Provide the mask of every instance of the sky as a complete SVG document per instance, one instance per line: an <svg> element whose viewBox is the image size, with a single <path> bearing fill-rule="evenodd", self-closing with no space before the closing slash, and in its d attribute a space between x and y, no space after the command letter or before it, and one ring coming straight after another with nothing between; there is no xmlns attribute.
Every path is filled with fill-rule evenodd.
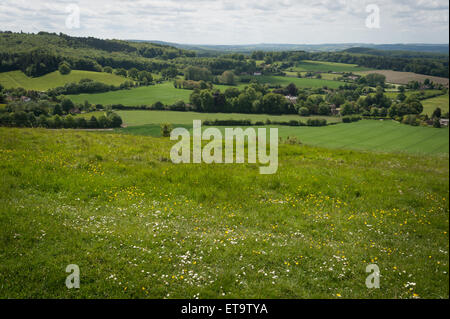
<svg viewBox="0 0 450 319"><path fill-rule="evenodd" d="M35 33L41 31L63 33L75 36L92 36L107 39L125 39L156 40L188 44L230 44L282 43L295 44L349 43L448 43L449 31L449 0L252 0L90 0L0 0L0 31L30 32Z"/></svg>

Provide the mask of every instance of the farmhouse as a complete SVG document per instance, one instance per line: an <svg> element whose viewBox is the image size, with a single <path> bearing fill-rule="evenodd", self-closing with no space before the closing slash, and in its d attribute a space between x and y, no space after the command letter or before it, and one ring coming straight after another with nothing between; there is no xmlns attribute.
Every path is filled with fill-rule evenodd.
<svg viewBox="0 0 450 319"><path fill-rule="evenodd" d="M285 96L285 97L290 103L295 104L297 103L297 98L296 96L292 96L288 95L290 96Z"/></svg>
<svg viewBox="0 0 450 319"><path fill-rule="evenodd" d="M448 127L449 125L449 119L440 119L440 124L441 126L445 126Z"/></svg>

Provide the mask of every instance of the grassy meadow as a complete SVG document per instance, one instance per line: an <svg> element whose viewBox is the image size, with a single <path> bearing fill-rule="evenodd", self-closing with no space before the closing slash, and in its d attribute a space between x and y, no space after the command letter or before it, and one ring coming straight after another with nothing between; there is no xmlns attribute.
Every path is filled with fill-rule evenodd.
<svg viewBox="0 0 450 319"><path fill-rule="evenodd" d="M350 72L367 71L371 68L361 67L355 64L350 64L340 63L321 61L314 61L304 60L297 64L297 66L291 69L299 72L303 71L322 72Z"/></svg>
<svg viewBox="0 0 450 319"><path fill-rule="evenodd" d="M306 121L309 117L302 117L298 115L274 115L258 114L224 113L208 113L188 112L166 111L133 110L131 111L126 110L124 111L117 111L127 126L137 126L147 124L160 124L164 123L179 124L192 124L193 120L227 120L231 119L236 120L251 120L252 122L261 121L265 121L269 119L272 121L282 121L299 120ZM330 123L338 122L341 120L337 117L325 116L314 116L314 118L325 118Z"/></svg>
<svg viewBox="0 0 450 319"><path fill-rule="evenodd" d="M344 149L383 152L402 152L416 154L449 154L449 128L438 129L429 127L419 127L406 125L391 121L364 120L354 123L334 125L319 127L263 126L267 128L277 127L279 136L285 139L289 137L296 137L302 144L338 149ZM175 127L184 127L192 130L192 120L237 119L249 119L253 121L264 121L268 118L272 120L287 121L293 119L306 121L307 118L296 116L279 116L257 115L247 116L240 114L198 114L191 112L183 114L179 112L147 111L120 111L119 113L128 127L116 130L120 133L161 137L160 123L171 123ZM328 122L337 121L340 119L330 117ZM224 134L224 127L219 128ZM204 130L210 126L203 126Z"/></svg>
<svg viewBox="0 0 450 319"><path fill-rule="evenodd" d="M421 101L424 107L423 113L428 115L431 116L436 108L441 108L442 113L446 113L449 112L449 94L439 96Z"/></svg>
<svg viewBox="0 0 450 319"><path fill-rule="evenodd" d="M135 88L128 90L124 90L101 93L89 94L70 95L68 96L74 103L82 103L87 100L91 103L107 105L117 104L121 104L129 106L150 105L159 101L165 104L172 104L181 100L188 102L191 94L193 90L175 89L172 82L166 82L150 86ZM309 87L316 88L326 86L333 88L338 88L343 82L318 79L309 79L288 77L276 76L255 76L254 79L263 84L279 85L284 86L294 82L298 87L303 88ZM233 87L242 89L248 84L238 83L236 86L214 85L215 88L224 91L228 88Z"/></svg>
<svg viewBox="0 0 450 319"><path fill-rule="evenodd" d="M30 90L45 91L54 88L63 86L68 83L78 82L83 79L90 79L110 85L118 86L128 80L124 77L113 74L109 74L104 72L98 72L73 70L67 75L61 75L59 71L53 72L40 77L29 77L21 71L13 71L0 73L0 84L6 88L16 88L21 87Z"/></svg>
<svg viewBox="0 0 450 319"><path fill-rule="evenodd" d="M274 175L260 175L257 164L224 165L190 164L175 165L168 160L172 142L167 139L100 132L59 130L0 128L0 258L0 298L346 298L449 298L449 203L449 156L439 156L335 150L301 145L280 145L279 171ZM80 265L81 289L69 290L65 287L66 267L70 264ZM379 265L381 276L380 289L366 289L366 265L373 263Z"/></svg>
<svg viewBox="0 0 450 319"><path fill-rule="evenodd" d="M192 92L191 90L175 89L172 82L165 82L165 83L124 90L90 94L68 95L69 98L75 103L82 103L87 100L91 103L96 104L110 105L117 104L121 104L129 106L151 105L158 101L167 104L172 104L180 100L189 101L189 97Z"/></svg>
<svg viewBox="0 0 450 319"><path fill-rule="evenodd" d="M286 86L291 83L293 83L299 88L321 88L325 86L332 88L337 88L343 84L343 82L331 80L321 79L297 78L293 77L279 76L266 76L254 76L253 78L260 83L265 84L275 85Z"/></svg>

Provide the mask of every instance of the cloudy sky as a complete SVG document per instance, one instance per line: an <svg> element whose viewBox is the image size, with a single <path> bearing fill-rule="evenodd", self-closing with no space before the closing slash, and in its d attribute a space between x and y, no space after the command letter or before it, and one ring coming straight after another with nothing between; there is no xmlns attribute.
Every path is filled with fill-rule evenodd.
<svg viewBox="0 0 450 319"><path fill-rule="evenodd" d="M449 0L197 0L53 0L0 0L0 30L35 32L41 31L58 32L80 36L93 36L103 38L157 40L172 42L198 44L239 44L272 43L308 44L327 43L448 43L449 31ZM376 5L379 10L379 28L376 28L376 11L367 5ZM75 16L79 10L79 26ZM369 29L366 22L370 14Z"/></svg>

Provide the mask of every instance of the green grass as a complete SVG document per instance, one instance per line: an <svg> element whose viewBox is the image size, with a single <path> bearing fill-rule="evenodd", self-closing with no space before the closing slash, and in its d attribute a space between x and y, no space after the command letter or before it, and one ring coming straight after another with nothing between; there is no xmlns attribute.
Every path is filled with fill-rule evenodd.
<svg viewBox="0 0 450 319"><path fill-rule="evenodd" d="M353 123L333 125L324 127L280 127L279 132L279 136L295 136L299 138L301 142L306 144L331 148L363 150L383 152L402 152L422 154L449 154L449 129L445 128L439 129L427 127L416 127L402 124L392 121L363 120L358 122Z"/></svg>
<svg viewBox="0 0 450 319"><path fill-rule="evenodd" d="M239 120L248 119L254 122L259 121L265 121L269 119L273 121L281 121L300 120L305 121L309 118L296 115L274 115L258 114L216 113L179 112L173 111L136 111L117 111L127 126L136 126L148 124L159 124L163 123L180 124L192 124L192 120L213 120L217 119L222 120L229 120L227 119ZM341 120L336 117L317 116L316 118L325 118L329 122L337 122Z"/></svg>
<svg viewBox="0 0 450 319"><path fill-rule="evenodd" d="M385 121L365 120L354 123L333 125L324 127L300 127L278 126L279 132L279 136L285 138L289 136L296 137L304 144L324 147L336 149L346 149L370 151L385 152L402 152L414 154L449 154L449 128L444 128L438 129L426 127L415 127L394 122L395 121ZM154 124L133 122L132 126L117 131L121 133L160 137L160 125L155 123L173 123L170 116L165 118L156 116L154 118ZM192 119L201 119L194 116L191 120L190 116L177 122L182 122L180 126L192 128ZM121 116L127 120L133 118L136 114L125 114L121 113ZM223 133L224 128L219 126Z"/></svg>
<svg viewBox="0 0 450 319"><path fill-rule="evenodd" d="M313 61L305 60L299 63L298 63L296 67L292 68L295 71L302 71L325 72L330 72L328 71L336 72L348 72L367 71L371 68L361 67L357 66L359 65L351 64L337 63L331 62L317 61Z"/></svg>
<svg viewBox="0 0 450 319"><path fill-rule="evenodd" d="M112 74L101 72L97 72L73 70L69 75L61 75L58 71L47 74L43 76L34 78L26 76L22 71L15 71L0 73L0 84L7 88L16 88L21 87L30 90L45 91L52 88L63 86L68 83L78 82L82 79L89 79L111 85L118 86L127 80L126 78Z"/></svg>
<svg viewBox="0 0 450 319"><path fill-rule="evenodd" d="M176 165L167 160L173 143L167 139L117 134L62 130L0 128L0 298L355 298L449 298L449 156L421 156L336 150L294 145L280 145L279 171L274 175L260 175L256 164L230 164L226 165L188 164ZM80 265L81 289L69 290L65 287L66 267L70 264ZM366 265L375 263L380 267L381 289L366 289Z"/></svg>
<svg viewBox="0 0 450 319"><path fill-rule="evenodd" d="M120 104L130 106L151 105L159 101L165 104L172 104L180 100L187 102L193 90L175 89L172 82L166 82L157 85L117 91L103 93L71 95L68 96L74 103L82 103L87 100L91 103L107 105ZM295 83L298 87L305 88L317 88L325 86L332 88L338 88L343 82L314 79L308 79L277 76L259 76L254 78L263 84L281 85L285 86L291 83ZM242 89L249 84L240 83L235 86L215 85L214 88L224 91L228 88L233 87Z"/></svg>
<svg viewBox="0 0 450 319"><path fill-rule="evenodd" d="M67 96L75 103L82 103L86 100L91 103L107 105L120 104L130 106L151 105L158 101L167 104L172 104L180 100L189 101L189 97L192 92L191 90L177 89L174 88L173 83L169 82L165 82L165 83L142 87L127 90L113 91L104 93L88 94L71 95Z"/></svg>
<svg viewBox="0 0 450 319"><path fill-rule="evenodd" d="M345 83L331 80L319 79L297 78L292 77L274 76L254 76L253 79L257 80L259 83L266 84L286 86L291 83L294 83L297 87L302 88L321 88L324 86L331 88L337 88Z"/></svg>
<svg viewBox="0 0 450 319"><path fill-rule="evenodd" d="M409 97L411 95L415 94L419 94L423 93L424 94L423 98L427 98L433 95L438 94L442 94L440 90L427 90L423 91L419 90L410 90L404 92L405 96ZM387 96L393 99L395 99L400 92L396 91L388 91L384 93ZM372 93L373 96L376 93Z"/></svg>
<svg viewBox="0 0 450 319"><path fill-rule="evenodd" d="M449 112L449 94L445 94L447 95L444 95L421 101L424 107L423 113L425 114L432 115L432 114L437 107L441 108L442 112L442 114L445 113Z"/></svg>

